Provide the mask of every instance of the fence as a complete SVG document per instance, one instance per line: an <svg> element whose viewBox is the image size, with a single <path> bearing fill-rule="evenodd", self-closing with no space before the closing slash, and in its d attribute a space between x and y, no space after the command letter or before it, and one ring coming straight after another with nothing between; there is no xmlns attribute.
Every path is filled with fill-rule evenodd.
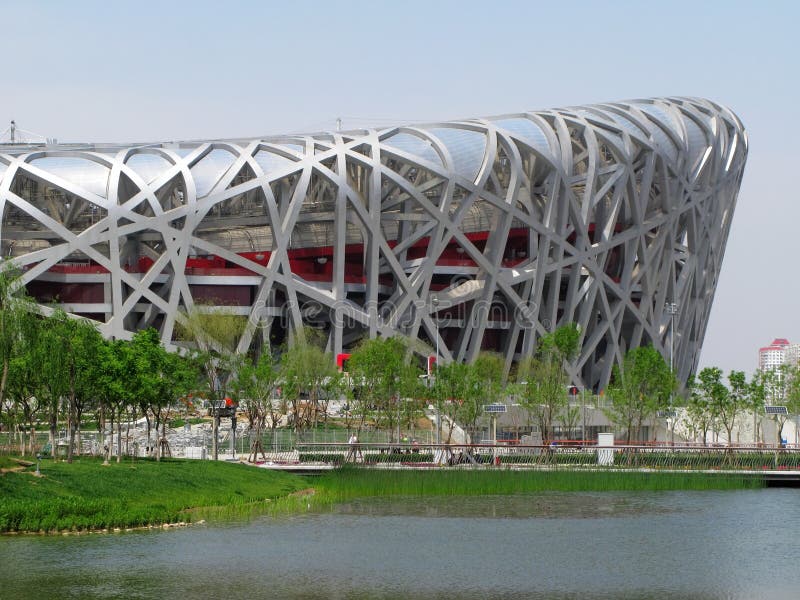
<svg viewBox="0 0 800 600"><path fill-rule="evenodd" d="M26 454L30 447L30 440L28 432L21 434L17 432L0 432L0 454L20 454L24 443ZM88 455L100 454L99 433L95 432L81 432L80 440L81 454ZM45 431L37 431L34 436L34 453L41 452L51 454L49 433ZM56 436L56 445L66 453L67 440L66 432L60 431Z"/></svg>
<svg viewBox="0 0 800 600"><path fill-rule="evenodd" d="M347 463L359 466L393 465L398 466L501 466L524 468L587 468L610 467L618 469L638 469L696 471L718 470L733 471L776 470L800 470L800 450L792 448L676 446L633 445L606 447L585 444L563 445L512 445L475 444L465 445L407 444L379 444L361 443L354 445L341 443L325 444L303 443L297 445L298 462L307 465L342 465Z"/></svg>
<svg viewBox="0 0 800 600"><path fill-rule="evenodd" d="M412 442L386 443L388 433L381 431L361 431L358 445L352 446L346 442L349 434L346 430L307 431L300 440L293 431L280 429L273 432L269 429L263 433L261 443L264 453L256 459L306 465L341 465L349 463L361 466L505 466L511 468L586 468L613 467L619 469L756 471L762 470L800 471L800 449L794 447L752 446L718 447L691 445L621 445L599 448L594 443L576 442L555 445L484 444L434 444L424 439ZM195 428L169 440L174 457L207 458L211 456L211 431ZM250 437L243 429L237 432L234 454L231 450L230 429L220 431L218 448L221 458L246 457L250 454ZM146 456L149 450L145 441L137 441L142 432L132 431L123 437L123 455ZM99 432L81 432L81 455L101 455ZM0 453L19 454L20 440L16 433L0 432ZM50 453L48 433L37 431L35 448ZM56 438L57 453L66 454L66 435L62 430ZM106 443L111 442L112 457L116 455L116 441L106 437Z"/></svg>
<svg viewBox="0 0 800 600"><path fill-rule="evenodd" d="M347 429L311 429L299 435L291 429L264 430L261 437L261 445L268 457L287 459L283 454L296 453L297 444L346 444L351 434ZM212 456L213 434L210 423L185 429L181 427L167 430L171 456L180 458L206 458ZM235 448L231 447L231 429L225 422L218 432L218 452L222 457L249 456L252 439L245 424L240 424L236 429ZM156 440L156 433L152 430L149 442L144 427L124 426L122 433L122 455L127 456L134 455L142 457L149 454ZM105 445L109 445L112 458L117 455L117 434L107 433L102 442L98 431L81 431L80 455L97 456L103 454ZM29 444L27 432L22 436L17 432L0 432L0 454L19 454L23 438L27 448ZM397 433L377 430L362 430L359 434L359 440L371 444L380 444L396 438ZM48 431L37 431L35 435L34 452L42 452L46 455L52 454ZM432 442L433 431L401 432L401 436L410 439L412 435L419 442L428 444ZM56 436L56 453L66 456L67 432L61 428Z"/></svg>

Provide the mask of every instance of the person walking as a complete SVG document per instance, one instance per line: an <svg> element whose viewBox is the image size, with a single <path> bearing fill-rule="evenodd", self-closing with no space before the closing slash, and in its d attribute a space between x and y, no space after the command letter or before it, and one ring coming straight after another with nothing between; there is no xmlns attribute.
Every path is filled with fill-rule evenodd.
<svg viewBox="0 0 800 600"><path fill-rule="evenodd" d="M349 449L345 462L351 462L355 463L357 459L357 455L361 457L363 462L363 457L358 446L358 439L354 431L348 441Z"/></svg>

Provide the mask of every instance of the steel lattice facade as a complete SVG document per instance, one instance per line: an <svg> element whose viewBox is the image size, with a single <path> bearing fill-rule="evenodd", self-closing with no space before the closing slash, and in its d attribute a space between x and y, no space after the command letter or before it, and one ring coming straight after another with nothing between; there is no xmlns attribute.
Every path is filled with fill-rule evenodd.
<svg viewBox="0 0 800 600"><path fill-rule="evenodd" d="M198 303L207 311L216 305L249 318L239 351L288 340L305 323L325 330L333 353L345 352L365 336L402 334L437 347L444 359L471 360L483 349L503 353L508 364L535 351L538 337L565 321L581 325L582 350L570 368L575 383L601 390L628 349L651 342L667 356L672 344L676 369L683 382L696 367L746 159L748 138L734 113L706 99L665 98L603 104L415 126L242 140L120 146L8 146L0 149L1 251L21 268L24 284L47 312L56 304L75 314L98 320L103 334L124 339L142 327L156 326L167 344L174 342L176 320ZM677 304L673 336L668 305Z"/></svg>

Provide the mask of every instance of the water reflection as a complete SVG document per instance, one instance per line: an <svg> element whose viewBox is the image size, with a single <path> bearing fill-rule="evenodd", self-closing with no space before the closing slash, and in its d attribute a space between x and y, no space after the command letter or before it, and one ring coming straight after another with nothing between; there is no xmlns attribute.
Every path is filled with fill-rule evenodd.
<svg viewBox="0 0 800 600"><path fill-rule="evenodd" d="M627 495L604 493L561 493L554 492L543 494L522 494L510 496L465 496L455 500L451 497L363 499L346 502L331 508L327 512L356 515L463 518L581 518L585 519L630 516L648 514L665 514L679 509L671 502L668 495L655 495L651 493L634 493Z"/></svg>
<svg viewBox="0 0 800 600"><path fill-rule="evenodd" d="M712 600L762 598L795 599L800 582L793 525L800 521L800 504L796 489L722 492L543 494L535 496L444 498L405 501L388 500L351 502L324 512L276 518L262 517L249 523L202 526L178 530L75 537L32 537L0 538L0 598L65 598L473 598L538 599L695 598Z"/></svg>

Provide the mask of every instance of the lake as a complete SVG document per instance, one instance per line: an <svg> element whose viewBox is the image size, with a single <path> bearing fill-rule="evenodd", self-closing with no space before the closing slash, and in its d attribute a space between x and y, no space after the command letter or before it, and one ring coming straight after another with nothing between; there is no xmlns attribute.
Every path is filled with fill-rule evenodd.
<svg viewBox="0 0 800 600"><path fill-rule="evenodd" d="M406 598L598 598L709 599L800 598L800 566L797 531L800 520L800 492L788 488L741 491L558 493L527 495L353 501L320 511L168 530L74 536L21 536L0 538L0 596L4 598Z"/></svg>

